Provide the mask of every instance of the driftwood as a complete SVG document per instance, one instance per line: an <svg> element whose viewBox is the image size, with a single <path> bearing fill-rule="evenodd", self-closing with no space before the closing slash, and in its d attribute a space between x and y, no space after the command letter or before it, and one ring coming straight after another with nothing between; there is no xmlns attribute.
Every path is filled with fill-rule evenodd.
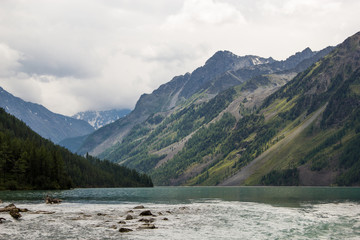
<svg viewBox="0 0 360 240"><path fill-rule="evenodd" d="M46 204L58 204L62 202L62 200L57 198L53 198L47 195L45 199Z"/></svg>

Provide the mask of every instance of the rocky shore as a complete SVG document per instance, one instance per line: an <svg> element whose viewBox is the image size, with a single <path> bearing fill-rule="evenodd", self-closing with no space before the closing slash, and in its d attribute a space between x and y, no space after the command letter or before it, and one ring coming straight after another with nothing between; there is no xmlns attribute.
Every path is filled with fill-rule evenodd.
<svg viewBox="0 0 360 240"><path fill-rule="evenodd" d="M135 232L133 231L151 230L158 229L158 223L163 222L168 222L172 217L172 212L175 209L161 211L157 211L153 209L150 209L142 205L134 206L125 211L121 215L117 214L116 216L114 211L94 212L89 211L88 213L84 212L78 212L67 216L68 221L80 221L85 220L91 222L97 221L98 223L94 227L104 227L115 230L121 234ZM0 207L0 213L8 213L9 218L4 215L0 215L0 224L10 224L15 221L23 221L19 224L32 220L27 217L28 214L56 214L56 211L36 210L18 207L13 204L9 204L4 207ZM46 196L45 204L52 204L56 203L59 204L63 202L59 199L54 199ZM180 207L176 209L180 211L186 210L186 207ZM47 221L56 221L56 215L54 218Z"/></svg>

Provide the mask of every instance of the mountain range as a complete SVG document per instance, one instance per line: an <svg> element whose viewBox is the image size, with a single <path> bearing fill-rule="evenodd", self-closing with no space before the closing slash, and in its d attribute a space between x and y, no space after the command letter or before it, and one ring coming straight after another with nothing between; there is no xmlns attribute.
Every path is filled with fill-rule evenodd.
<svg viewBox="0 0 360 240"><path fill-rule="evenodd" d="M360 144L360 31L335 47L328 47L320 51L312 51L309 47L282 61L250 55L238 56L228 51L218 51L202 66L189 73L174 78L149 94L142 94L133 111L125 116L90 133L67 142L69 148L81 154L90 154L132 168L150 175L156 185L350 185L360 185L360 153L357 148Z"/></svg>
<svg viewBox="0 0 360 240"><path fill-rule="evenodd" d="M111 109L113 110L97 111L92 111L80 112L72 116L72 118L83 120L87 122L95 129L99 129L99 128L111 123L125 116L131 112L131 110L129 109Z"/></svg>
<svg viewBox="0 0 360 240"><path fill-rule="evenodd" d="M191 73L176 77L156 90L152 94L142 95L135 108L129 115L90 134L79 151L88 152L149 174L156 185L353 185L359 185L360 156L356 148L360 143L360 96L359 92L360 70L360 32L337 46L314 52L307 48L283 61L253 56L239 57L227 51L219 51L202 66Z"/></svg>
<svg viewBox="0 0 360 240"><path fill-rule="evenodd" d="M284 84L283 78L289 80L298 70L310 65L331 51L332 47L328 47L318 52L314 52L308 48L294 55L283 61L277 61L271 58L263 58L251 55L243 56L238 56L228 51L218 51L207 61L204 66L198 68L191 73L187 73L183 75L174 77L171 81L161 86L150 94L143 94L138 101L133 111L125 117L96 131L86 138L83 144L77 151L82 154L89 153L93 155L98 155L118 143L122 142L136 124L144 123L150 117L157 114L157 118L170 116L174 112L186 105L194 98L199 102L206 102L213 98L219 93L229 88L243 83L257 76L275 73L282 73L280 81Z"/></svg>
<svg viewBox="0 0 360 240"><path fill-rule="evenodd" d="M25 101L19 98L14 96L0 87L0 107L6 110L5 111L16 117L24 122L32 129L44 138L49 139L55 143L57 143L64 139L74 137L87 135L94 131L94 129L90 124L85 121L54 113L50 111L41 105Z"/></svg>

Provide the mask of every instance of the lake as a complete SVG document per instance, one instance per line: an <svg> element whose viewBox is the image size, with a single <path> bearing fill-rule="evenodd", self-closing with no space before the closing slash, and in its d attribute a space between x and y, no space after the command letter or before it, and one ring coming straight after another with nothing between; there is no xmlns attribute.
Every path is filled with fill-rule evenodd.
<svg viewBox="0 0 360 240"><path fill-rule="evenodd" d="M0 198L3 202L0 208L12 203L21 208L27 208L32 211L45 211L52 214L43 214L23 213L20 221L13 220L8 213L0 213L0 217L7 218L5 222L0 225L0 239L182 239L360 239L360 188L320 187L156 187L150 188L79 189L60 191L6 191L0 192ZM43 202L46 195L63 199L63 203L55 205L48 205ZM153 219L156 229L141 229L144 225L143 219ZM138 215L145 210L149 210L156 216L144 217ZM120 233L119 228L127 228L134 231L127 233ZM133 209L139 205L143 205L146 209ZM125 220L127 215L131 215L135 219ZM119 223L124 220L125 224Z"/></svg>

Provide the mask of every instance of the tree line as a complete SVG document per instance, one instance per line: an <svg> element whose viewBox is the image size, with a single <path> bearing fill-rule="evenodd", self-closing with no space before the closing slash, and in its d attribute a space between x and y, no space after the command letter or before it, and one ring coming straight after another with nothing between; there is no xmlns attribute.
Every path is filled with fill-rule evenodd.
<svg viewBox="0 0 360 240"><path fill-rule="evenodd" d="M106 161L102 161L96 158L89 156L83 157L72 153L66 149L55 144L50 141L43 138L31 130L26 124L5 112L5 110L0 108L0 190L9 189L13 190L18 189L67 189L75 187L146 187L153 186L151 178L144 174L140 174L134 170Z"/></svg>

